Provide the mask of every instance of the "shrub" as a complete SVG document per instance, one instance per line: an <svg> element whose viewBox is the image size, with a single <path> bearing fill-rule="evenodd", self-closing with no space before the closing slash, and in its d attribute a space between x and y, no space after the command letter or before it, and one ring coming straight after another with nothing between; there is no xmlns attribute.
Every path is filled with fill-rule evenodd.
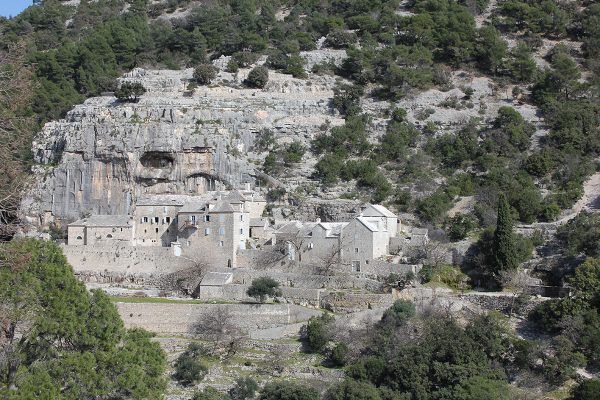
<svg viewBox="0 0 600 400"><path fill-rule="evenodd" d="M253 399L258 389L258 385L256 381L250 377L243 377L237 379L234 387L229 390L229 394L232 400L244 400Z"/></svg>
<svg viewBox="0 0 600 400"><path fill-rule="evenodd" d="M600 400L600 379L587 379L571 388L569 400Z"/></svg>
<svg viewBox="0 0 600 400"><path fill-rule="evenodd" d="M128 101L133 102L137 101L140 96L147 92L142 84L138 82L133 83L129 82L124 82L115 92L115 96L118 100L123 101Z"/></svg>
<svg viewBox="0 0 600 400"><path fill-rule="evenodd" d="M175 369L174 378L183 385L188 386L200 381L205 377L208 372L208 366L201 357L208 353L203 347L195 343L190 343L185 351L177 359L175 363Z"/></svg>
<svg viewBox="0 0 600 400"><path fill-rule="evenodd" d="M380 322L380 326L392 329L401 325L406 321L416 315L416 310L415 305L411 301L405 300L396 300L392 306L386 310L383 314Z"/></svg>
<svg viewBox="0 0 600 400"><path fill-rule="evenodd" d="M217 74L217 69L213 65L209 64L201 64L196 67L193 74L193 78L195 79L198 84L205 85L210 84Z"/></svg>
<svg viewBox="0 0 600 400"><path fill-rule="evenodd" d="M470 231L476 227L476 221L472 216L458 213L453 217L448 220L446 224L446 231L450 240L457 241L465 239Z"/></svg>
<svg viewBox="0 0 600 400"><path fill-rule="evenodd" d="M284 155L284 162L286 166L288 166L295 163L299 163L301 161L306 149L302 143L298 141L295 141L286 147Z"/></svg>
<svg viewBox="0 0 600 400"><path fill-rule="evenodd" d="M317 352L323 351L332 338L331 326L334 321L334 317L330 314L324 313L320 316L314 316L310 318L304 329L303 336L306 342L312 351Z"/></svg>
<svg viewBox="0 0 600 400"><path fill-rule="evenodd" d="M345 365L347 361L349 349L347 345L343 343L338 343L332 350L329 359L334 366L340 367Z"/></svg>
<svg viewBox="0 0 600 400"><path fill-rule="evenodd" d="M253 280L251 285L246 292L248 296L253 297L262 302L266 301L267 297L274 297L281 296L281 291L279 288L279 283L273 279L269 277L262 277Z"/></svg>
<svg viewBox="0 0 600 400"><path fill-rule="evenodd" d="M249 74L245 82L247 86L254 88L264 88L268 82L269 76L268 69L263 66L259 66L252 69Z"/></svg>

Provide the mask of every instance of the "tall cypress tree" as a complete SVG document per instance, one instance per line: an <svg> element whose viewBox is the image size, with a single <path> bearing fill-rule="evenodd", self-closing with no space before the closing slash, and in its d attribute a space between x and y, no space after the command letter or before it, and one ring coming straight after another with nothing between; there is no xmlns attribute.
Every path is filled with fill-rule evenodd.
<svg viewBox="0 0 600 400"><path fill-rule="evenodd" d="M497 221L497 225L494 234L494 273L498 273L502 271L517 269L518 263L516 249L515 238L512 229L512 219L510 213L510 207L504 194L500 194L498 202Z"/></svg>

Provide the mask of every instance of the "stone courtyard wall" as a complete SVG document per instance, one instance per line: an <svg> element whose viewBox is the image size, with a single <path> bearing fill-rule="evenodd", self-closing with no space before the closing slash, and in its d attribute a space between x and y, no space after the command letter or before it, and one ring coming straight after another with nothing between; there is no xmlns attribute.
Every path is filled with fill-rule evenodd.
<svg viewBox="0 0 600 400"><path fill-rule="evenodd" d="M146 247L116 244L102 246L79 246L63 245L62 249L68 261L73 267L76 274L91 276L95 274L100 277L103 275L108 276L113 274L125 276L136 275L136 279L143 280L152 277L175 272L178 270L192 267L195 262L184 257L176 257L173 252L173 248L167 247Z"/></svg>

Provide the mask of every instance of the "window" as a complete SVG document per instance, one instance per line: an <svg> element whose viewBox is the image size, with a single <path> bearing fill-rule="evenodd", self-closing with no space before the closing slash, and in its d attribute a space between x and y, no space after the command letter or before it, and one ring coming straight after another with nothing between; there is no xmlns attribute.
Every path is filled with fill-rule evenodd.
<svg viewBox="0 0 600 400"><path fill-rule="evenodd" d="M157 228L155 228L155 233L158 233L159 229Z"/></svg>
<svg viewBox="0 0 600 400"><path fill-rule="evenodd" d="M158 218L160 217L154 217L154 221L157 225L158 224L160 219Z"/></svg>
<svg viewBox="0 0 600 400"><path fill-rule="evenodd" d="M120 228L121 233L123 230L123 228Z"/></svg>
<svg viewBox="0 0 600 400"><path fill-rule="evenodd" d="M225 229L224 227L220 227L219 230L219 234L220 236L224 236L225 234Z"/></svg>
<svg viewBox="0 0 600 400"><path fill-rule="evenodd" d="M308 247L309 249L313 249L314 247L314 243L310 242L312 243L309 243Z"/></svg>
<svg viewBox="0 0 600 400"><path fill-rule="evenodd" d="M240 216L240 221L244 221L244 217L242 213Z"/></svg>
<svg viewBox="0 0 600 400"><path fill-rule="evenodd" d="M226 217L222 214L220 214L219 217L219 222L224 222L225 218Z"/></svg>
<svg viewBox="0 0 600 400"><path fill-rule="evenodd" d="M360 265L360 261L352 261L351 264L352 264L352 268L353 272L360 272L361 270Z"/></svg>
<svg viewBox="0 0 600 400"><path fill-rule="evenodd" d="M188 239L187 244L188 247L191 246L191 243Z"/></svg>
<svg viewBox="0 0 600 400"><path fill-rule="evenodd" d="M223 247L224 245L224 241L220 241L219 244L220 247Z"/></svg>
<svg viewBox="0 0 600 400"><path fill-rule="evenodd" d="M147 230L145 228L144 233L147 233Z"/></svg>
<svg viewBox="0 0 600 400"><path fill-rule="evenodd" d="M355 253L359 253L359 248L355 248Z"/></svg>
<svg viewBox="0 0 600 400"><path fill-rule="evenodd" d="M143 223L148 223L148 217L146 216L144 217L143 218Z"/></svg>
<svg viewBox="0 0 600 400"><path fill-rule="evenodd" d="M171 222L171 218L167 216L165 219L165 222L169 224Z"/></svg>
<svg viewBox="0 0 600 400"><path fill-rule="evenodd" d="M196 217L195 215L191 215L190 218L190 220L194 225L196 221Z"/></svg>
<svg viewBox="0 0 600 400"><path fill-rule="evenodd" d="M167 213L167 207L165 207L167 206L163 207L163 213Z"/></svg>
<svg viewBox="0 0 600 400"><path fill-rule="evenodd" d="M206 236L210 235L210 228L205 228L205 229L204 231Z"/></svg>
<svg viewBox="0 0 600 400"><path fill-rule="evenodd" d="M112 234L107 234L106 237L110 239L111 238L113 237Z"/></svg>
<svg viewBox="0 0 600 400"><path fill-rule="evenodd" d="M204 217L204 221L206 222L210 222L210 215L205 215Z"/></svg>
<svg viewBox="0 0 600 400"><path fill-rule="evenodd" d="M82 237L81 236L77 236L76 240L77 239L78 240L82 240Z"/></svg>
<svg viewBox="0 0 600 400"><path fill-rule="evenodd" d="M242 227L240 230L240 234L243 235L244 233L244 231Z"/></svg>

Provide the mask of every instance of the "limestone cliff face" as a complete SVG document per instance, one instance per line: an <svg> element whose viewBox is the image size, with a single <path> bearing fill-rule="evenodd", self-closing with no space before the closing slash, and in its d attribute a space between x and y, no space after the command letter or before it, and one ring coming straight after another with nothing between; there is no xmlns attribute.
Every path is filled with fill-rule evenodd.
<svg viewBox="0 0 600 400"><path fill-rule="evenodd" d="M121 79L141 82L148 91L137 103L121 103L111 96L94 97L70 111L64 120L48 123L33 143L36 179L30 194L23 203L23 212L34 225L43 226L54 219L69 221L86 214L117 214L130 213L139 195L154 193L194 194L255 181L255 167L266 155L256 153L253 147L258 134L265 129L272 130L279 144L299 140L307 143L319 132L324 123L341 124L342 120L332 114L330 103L335 78L327 76L316 76L302 80L271 72L269 85L263 90L246 89L241 84L248 71L241 71L235 75L220 71L217 80L209 87L199 87L193 92L185 90L194 73L191 69L179 71L150 71L136 69ZM216 65L222 68L226 60L217 60Z"/></svg>

